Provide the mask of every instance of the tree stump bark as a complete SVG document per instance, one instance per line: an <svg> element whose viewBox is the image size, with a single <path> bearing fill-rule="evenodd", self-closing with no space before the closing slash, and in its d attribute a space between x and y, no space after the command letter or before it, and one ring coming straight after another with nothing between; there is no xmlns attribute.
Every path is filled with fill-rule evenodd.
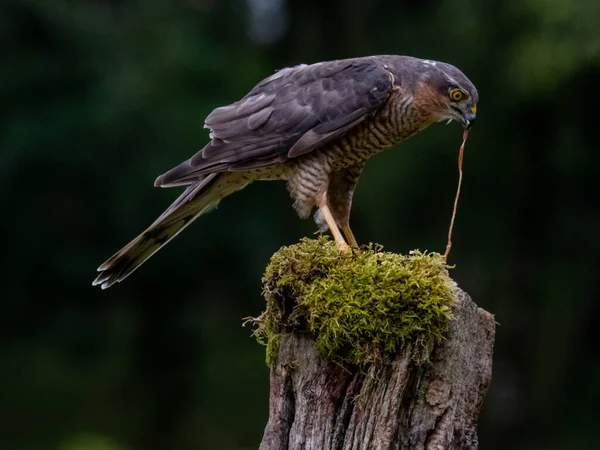
<svg viewBox="0 0 600 450"><path fill-rule="evenodd" d="M491 314L477 307L466 293L456 288L456 303L453 309L454 320L450 322L446 339L434 348L429 358L430 362L424 364L415 359L412 344L405 345L390 364L382 365L373 364L360 368L345 368L318 355L314 347L314 340L304 332L292 331L282 335L275 363L271 369L270 412L260 450L302 450L440 449L478 449L476 423L491 377L495 322Z"/></svg>

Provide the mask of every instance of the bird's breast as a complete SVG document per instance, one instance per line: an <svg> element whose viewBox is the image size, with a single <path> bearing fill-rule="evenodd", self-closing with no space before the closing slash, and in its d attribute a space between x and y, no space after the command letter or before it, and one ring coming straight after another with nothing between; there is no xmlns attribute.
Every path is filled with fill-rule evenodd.
<svg viewBox="0 0 600 450"><path fill-rule="evenodd" d="M393 104L389 102L383 108L350 131L327 146L318 157L325 159L325 163L334 171L355 165L362 165L373 155L391 146L401 142L417 133L428 125L426 118L421 116L408 102Z"/></svg>

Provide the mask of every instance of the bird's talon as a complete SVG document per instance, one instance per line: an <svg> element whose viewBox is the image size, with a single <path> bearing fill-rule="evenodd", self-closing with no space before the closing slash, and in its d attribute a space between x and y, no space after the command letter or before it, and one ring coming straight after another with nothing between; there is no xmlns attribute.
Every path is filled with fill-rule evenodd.
<svg viewBox="0 0 600 450"><path fill-rule="evenodd" d="M349 244L344 243L340 243L339 245L338 243L338 249L339 255L346 254L346 255L352 253L353 253L353 248L348 245Z"/></svg>
<svg viewBox="0 0 600 450"><path fill-rule="evenodd" d="M358 255L360 255L363 251L363 249L361 247L357 246L353 246L351 247L353 254Z"/></svg>

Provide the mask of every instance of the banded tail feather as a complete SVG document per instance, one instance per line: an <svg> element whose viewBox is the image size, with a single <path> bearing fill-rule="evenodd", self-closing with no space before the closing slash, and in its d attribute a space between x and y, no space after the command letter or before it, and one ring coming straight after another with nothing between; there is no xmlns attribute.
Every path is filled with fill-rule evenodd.
<svg viewBox="0 0 600 450"><path fill-rule="evenodd" d="M160 217L142 233L98 267L99 274L93 282L94 286L98 285L105 289L125 279L153 255L182 231L198 217L207 213L214 209L222 198L244 187L248 182L235 174L227 173L213 173L204 177L190 185Z"/></svg>

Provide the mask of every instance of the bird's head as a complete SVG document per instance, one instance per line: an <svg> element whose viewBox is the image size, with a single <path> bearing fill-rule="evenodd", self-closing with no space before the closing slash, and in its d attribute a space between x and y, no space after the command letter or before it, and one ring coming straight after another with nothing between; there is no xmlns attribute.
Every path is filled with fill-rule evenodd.
<svg viewBox="0 0 600 450"><path fill-rule="evenodd" d="M417 89L425 91L423 98L434 121L448 121L455 120L461 122L465 128L469 129L473 124L476 118L478 98L477 90L471 81L458 69L450 64L435 61L421 60L421 74Z"/></svg>

